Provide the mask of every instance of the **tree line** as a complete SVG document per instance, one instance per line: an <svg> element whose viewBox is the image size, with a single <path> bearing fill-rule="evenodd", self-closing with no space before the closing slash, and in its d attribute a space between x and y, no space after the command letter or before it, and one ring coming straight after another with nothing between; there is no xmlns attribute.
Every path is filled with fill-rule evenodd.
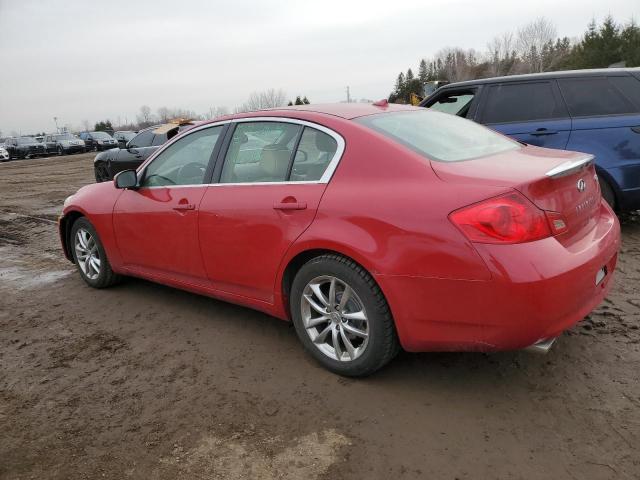
<svg viewBox="0 0 640 480"><path fill-rule="evenodd" d="M432 58L420 60L417 75L411 68L397 76L393 90L389 97L389 102L408 103L412 93L422 96L425 83L430 81L441 80L453 82L489 77L574 69L604 68L614 65L630 67L640 66L640 27L633 20L626 24L618 23L610 15L599 24L592 20L581 38L577 40L558 36L555 24L542 16L514 32L507 32L493 38L484 52L456 47L442 49Z"/></svg>

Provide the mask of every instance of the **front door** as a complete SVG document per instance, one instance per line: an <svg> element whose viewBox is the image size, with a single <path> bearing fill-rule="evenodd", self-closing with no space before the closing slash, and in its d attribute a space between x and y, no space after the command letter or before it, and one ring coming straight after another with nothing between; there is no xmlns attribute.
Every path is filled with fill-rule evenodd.
<svg viewBox="0 0 640 480"><path fill-rule="evenodd" d="M314 219L322 194L343 149L342 138L331 131L292 120L280 121L249 121L236 124L223 162L217 168L218 183L208 188L201 203L199 222L199 234L204 265L209 278L218 290L271 303L274 299L275 280L281 260L289 247L308 227Z"/></svg>
<svg viewBox="0 0 640 480"><path fill-rule="evenodd" d="M211 167L224 126L214 126L192 132L173 143L161 152L139 173L140 187L135 190L125 190L116 202L113 215L116 238L125 266L146 275L167 277L187 283L207 283L205 272L203 268L198 237L198 224L199 206L206 190L205 179Z"/></svg>

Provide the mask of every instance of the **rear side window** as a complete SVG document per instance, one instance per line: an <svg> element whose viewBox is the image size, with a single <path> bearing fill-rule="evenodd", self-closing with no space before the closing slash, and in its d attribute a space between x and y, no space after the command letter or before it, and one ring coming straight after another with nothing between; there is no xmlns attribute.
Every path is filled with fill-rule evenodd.
<svg viewBox="0 0 640 480"><path fill-rule="evenodd" d="M535 82L531 83L505 84L491 86L488 90L487 100L483 109L482 123L495 123L518 122L557 118L565 116L564 108L557 102L553 92L553 88L551 82Z"/></svg>
<svg viewBox="0 0 640 480"><path fill-rule="evenodd" d="M166 142L168 137L164 134L155 134L152 142L152 146L159 146Z"/></svg>
<svg viewBox="0 0 640 480"><path fill-rule="evenodd" d="M444 94L434 103L428 108L442 112L466 117L468 113L470 104L474 97L474 92L453 92L449 94Z"/></svg>
<svg viewBox="0 0 640 480"><path fill-rule="evenodd" d="M471 121L456 116L427 110L422 111L398 112L372 115L355 119L357 121L428 158L447 162L467 160L517 149L521 148L519 144L489 129Z"/></svg>
<svg viewBox="0 0 640 480"><path fill-rule="evenodd" d="M305 127L298 146L289 180L294 181L319 181L323 175L336 152L338 146L336 140L329 135L314 128L309 127Z"/></svg>
<svg viewBox="0 0 640 480"><path fill-rule="evenodd" d="M584 116L592 116L611 115L632 113L637 110L627 98L605 77L588 77L584 78L579 78L559 79L558 83L569 109L570 114L575 117Z"/></svg>
<svg viewBox="0 0 640 480"><path fill-rule="evenodd" d="M630 75L628 76L621 76L609 77L609 81L633 104L635 108L635 112L640 112L640 80Z"/></svg>

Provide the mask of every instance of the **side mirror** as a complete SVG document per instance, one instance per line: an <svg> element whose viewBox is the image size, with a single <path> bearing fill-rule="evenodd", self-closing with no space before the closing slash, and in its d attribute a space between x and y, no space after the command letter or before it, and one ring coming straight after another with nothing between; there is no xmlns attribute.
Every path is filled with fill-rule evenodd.
<svg viewBox="0 0 640 480"><path fill-rule="evenodd" d="M116 174L114 178L114 183L116 188L121 189L133 189L137 187L137 175L135 170L125 170Z"/></svg>

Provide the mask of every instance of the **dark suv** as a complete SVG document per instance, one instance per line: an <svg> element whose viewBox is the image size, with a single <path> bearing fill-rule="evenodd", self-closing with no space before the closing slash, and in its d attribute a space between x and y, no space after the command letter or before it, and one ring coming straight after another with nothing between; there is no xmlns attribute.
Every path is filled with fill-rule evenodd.
<svg viewBox="0 0 640 480"><path fill-rule="evenodd" d="M608 69L554 72L483 79L449 84L441 88L422 102L422 106L468 118L525 143L550 148L587 152L595 155L596 167L604 198L619 211L640 209L640 68L627 69Z"/></svg>
<svg viewBox="0 0 640 480"><path fill-rule="evenodd" d="M100 131L96 131L92 132L83 132L78 135L85 143L85 151L101 151L118 147L117 141L110 135L106 132Z"/></svg>
<svg viewBox="0 0 640 480"><path fill-rule="evenodd" d="M116 148L100 153L95 157L94 164L94 170L96 181L101 182L112 180L115 175L121 171L129 169L135 169L164 143L180 132L193 126L193 122L185 122L183 123L173 123L153 126L141 131L130 140L128 142L124 148Z"/></svg>

